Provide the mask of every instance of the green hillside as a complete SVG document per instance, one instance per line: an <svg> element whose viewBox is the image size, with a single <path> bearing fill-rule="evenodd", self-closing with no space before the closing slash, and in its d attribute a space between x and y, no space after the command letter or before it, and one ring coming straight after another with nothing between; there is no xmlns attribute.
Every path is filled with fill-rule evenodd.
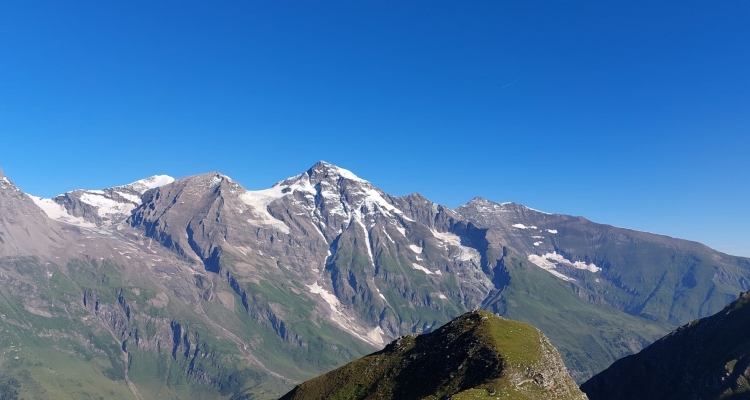
<svg viewBox="0 0 750 400"><path fill-rule="evenodd" d="M390 343L385 349L354 361L331 372L303 383L281 398L286 400L339 399L440 399L450 397L454 399L492 398L525 399L578 399L585 398L568 374L559 355L539 330L527 324L502 318L484 311L475 311L463 315L430 334L406 336Z"/></svg>

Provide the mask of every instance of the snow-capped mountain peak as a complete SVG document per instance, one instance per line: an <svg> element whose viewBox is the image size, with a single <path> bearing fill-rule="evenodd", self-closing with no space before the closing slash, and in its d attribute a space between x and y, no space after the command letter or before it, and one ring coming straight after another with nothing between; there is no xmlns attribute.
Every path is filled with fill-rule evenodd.
<svg viewBox="0 0 750 400"><path fill-rule="evenodd" d="M118 186L118 188L127 188L142 194L148 190L163 186L171 183L175 180L173 177L166 175L154 175L154 176L136 181L126 185Z"/></svg>
<svg viewBox="0 0 750 400"><path fill-rule="evenodd" d="M333 180L344 179L356 182L371 184L367 181L360 178L350 171L324 161L320 161L313 166L304 174L308 175L311 182L318 182L322 180L335 181Z"/></svg>

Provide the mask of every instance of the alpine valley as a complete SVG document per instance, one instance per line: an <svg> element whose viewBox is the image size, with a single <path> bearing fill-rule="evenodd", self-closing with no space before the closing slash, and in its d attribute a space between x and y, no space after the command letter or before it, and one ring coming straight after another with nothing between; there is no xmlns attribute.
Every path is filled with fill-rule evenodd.
<svg viewBox="0 0 750 400"><path fill-rule="evenodd" d="M433 332L458 316L478 308L535 326L557 350L574 380L580 384L624 356L636 353L679 325L716 313L750 287L750 259L723 254L696 242L598 224L581 217L545 213L514 203L495 203L479 197L453 210L418 195L392 196L346 170L321 161L307 171L264 190L250 191L220 172L175 179L159 175L122 186L98 190L75 190L47 200L24 193L0 172L0 393L23 398L90 399L260 399L280 397L302 382L376 351L395 352L385 345L401 337ZM417 347L433 339L403 339Z"/></svg>

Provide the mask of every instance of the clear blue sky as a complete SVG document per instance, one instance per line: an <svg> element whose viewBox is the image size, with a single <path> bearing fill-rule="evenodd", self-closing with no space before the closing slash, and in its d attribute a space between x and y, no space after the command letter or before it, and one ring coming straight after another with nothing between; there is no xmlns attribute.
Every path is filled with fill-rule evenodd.
<svg viewBox="0 0 750 400"><path fill-rule="evenodd" d="M750 256L750 1L600 2L568 1L492 1L354 1L118 2L96 1L4 2L0 7L0 168L26 192L48 197L74 188L103 188L162 173L179 177L218 169L253 190L303 171L320 159L345 167L394 195L416 192L453 208L478 195L496 201L515 201L541 210L585 216L594 221L700 241L731 254Z"/></svg>

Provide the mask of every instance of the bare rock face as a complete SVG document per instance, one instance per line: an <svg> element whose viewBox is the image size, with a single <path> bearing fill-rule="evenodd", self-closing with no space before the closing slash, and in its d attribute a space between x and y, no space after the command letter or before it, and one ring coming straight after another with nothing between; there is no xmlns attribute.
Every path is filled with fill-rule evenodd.
<svg viewBox="0 0 750 400"><path fill-rule="evenodd" d="M56 249L62 247L68 242L59 226L51 222L29 197L14 185L7 177L0 173L0 257L7 256L50 254Z"/></svg>

